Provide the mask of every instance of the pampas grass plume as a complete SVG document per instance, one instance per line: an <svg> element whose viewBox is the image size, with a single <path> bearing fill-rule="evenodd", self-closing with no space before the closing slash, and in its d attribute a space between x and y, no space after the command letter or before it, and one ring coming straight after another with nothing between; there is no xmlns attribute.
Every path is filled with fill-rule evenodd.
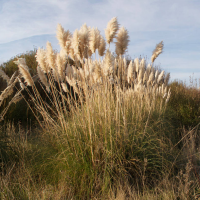
<svg viewBox="0 0 200 200"><path fill-rule="evenodd" d="M163 52L163 47L164 45L162 40L158 45L157 43L155 50L153 51L151 59L152 63L155 61L155 60L159 55L160 54Z"/></svg>
<svg viewBox="0 0 200 200"><path fill-rule="evenodd" d="M18 60L13 62L17 64L18 64L19 71L22 76L27 84L29 86L33 86L34 84L34 82L29 72L28 66L27 66L24 58L18 58Z"/></svg>
<svg viewBox="0 0 200 200"><path fill-rule="evenodd" d="M13 85L8 86L1 94L0 97L0 101L2 101L13 93Z"/></svg>
<svg viewBox="0 0 200 200"><path fill-rule="evenodd" d="M167 96L166 103L169 101L171 94L171 92L169 88Z"/></svg>
<svg viewBox="0 0 200 200"><path fill-rule="evenodd" d="M140 59L136 58L134 60L135 69L138 74L139 71L139 60Z"/></svg>
<svg viewBox="0 0 200 200"><path fill-rule="evenodd" d="M56 69L55 60L56 56L53 50L51 43L48 41L46 45L46 56L48 65L53 69Z"/></svg>
<svg viewBox="0 0 200 200"><path fill-rule="evenodd" d="M116 46L115 51L118 56L121 55L123 55L127 49L129 41L130 41L129 38L128 31L123 27L122 26L119 30L116 38L117 42L115 42Z"/></svg>
<svg viewBox="0 0 200 200"><path fill-rule="evenodd" d="M74 54L79 55L77 56L81 57L80 50L80 42L79 33L78 29L76 29L73 34L72 45L74 52Z"/></svg>
<svg viewBox="0 0 200 200"><path fill-rule="evenodd" d="M63 49L66 48L66 43L70 41L72 34L71 35L70 31L65 31L63 27L62 28L61 24L58 24L57 28L57 32L56 36L59 42L59 44Z"/></svg>
<svg viewBox="0 0 200 200"><path fill-rule="evenodd" d="M59 83L59 77L57 69L53 69L52 72L54 80Z"/></svg>
<svg viewBox="0 0 200 200"><path fill-rule="evenodd" d="M140 62L140 71L141 69L144 73L145 69L145 59L143 58Z"/></svg>
<svg viewBox="0 0 200 200"><path fill-rule="evenodd" d="M156 70L155 75L155 82L157 83L158 76L159 72L160 71Z"/></svg>
<svg viewBox="0 0 200 200"><path fill-rule="evenodd" d="M36 58L36 60L43 71L44 73L48 73L49 69L49 68L46 62L46 50L39 48L38 49L35 56Z"/></svg>
<svg viewBox="0 0 200 200"><path fill-rule="evenodd" d="M80 41L81 45L80 44L81 51L83 55L83 57L88 58L88 52L89 46L88 48L89 44L90 33L90 29L86 24L86 22L81 28L79 32Z"/></svg>
<svg viewBox="0 0 200 200"><path fill-rule="evenodd" d="M159 74L157 82L159 84L161 80L162 80L164 75L164 71L163 71Z"/></svg>
<svg viewBox="0 0 200 200"><path fill-rule="evenodd" d="M56 63L58 71L59 76L61 80L62 81L63 81L65 77L64 73L65 65L65 61L61 55L59 54L57 54L56 59Z"/></svg>
<svg viewBox="0 0 200 200"><path fill-rule="evenodd" d="M147 76L147 71L145 71L143 78L143 84L145 84L145 82L146 82L148 77Z"/></svg>
<svg viewBox="0 0 200 200"><path fill-rule="evenodd" d="M69 93L69 91L66 84L62 82L61 85L62 88L64 92Z"/></svg>
<svg viewBox="0 0 200 200"><path fill-rule="evenodd" d="M108 21L107 28L105 30L105 34L108 45L109 44L111 43L116 35L117 32L119 28L119 23L118 25L117 17L112 18L109 22Z"/></svg>
<svg viewBox="0 0 200 200"><path fill-rule="evenodd" d="M143 76L144 72L141 68L139 71L138 80L138 81L140 84L143 80Z"/></svg>
<svg viewBox="0 0 200 200"><path fill-rule="evenodd" d="M109 74L109 70L110 72L112 65L113 67L114 60L113 56L112 56L110 51L108 49L105 56L105 63L103 67L103 71L105 76L106 76Z"/></svg>
<svg viewBox="0 0 200 200"><path fill-rule="evenodd" d="M154 81L154 72L151 72L149 76L149 78L148 82L150 83Z"/></svg>
<svg viewBox="0 0 200 200"><path fill-rule="evenodd" d="M146 70L147 74L147 77L149 77L151 70L151 65L149 63Z"/></svg>
<svg viewBox="0 0 200 200"><path fill-rule="evenodd" d="M44 73L38 65L37 67L37 72L39 77L41 81L45 86L47 91L50 92L49 85L47 81L46 75Z"/></svg>
<svg viewBox="0 0 200 200"><path fill-rule="evenodd" d="M98 48L98 49L99 56L104 56L106 48L106 43L103 37L103 36L100 35L100 44Z"/></svg>
<svg viewBox="0 0 200 200"><path fill-rule="evenodd" d="M100 44L100 32L97 28L93 29L95 28L92 28L90 34L90 39L89 43L90 49L92 52L93 53L95 53L96 49L98 49Z"/></svg>
<svg viewBox="0 0 200 200"><path fill-rule="evenodd" d="M133 77L133 66L132 59L128 66L127 79L128 83L130 83L130 82Z"/></svg>

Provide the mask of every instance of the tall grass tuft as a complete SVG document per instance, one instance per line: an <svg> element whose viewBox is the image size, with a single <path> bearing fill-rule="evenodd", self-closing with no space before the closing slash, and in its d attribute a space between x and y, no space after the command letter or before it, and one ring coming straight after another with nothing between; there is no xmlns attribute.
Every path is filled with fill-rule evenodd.
<svg viewBox="0 0 200 200"><path fill-rule="evenodd" d="M92 199L110 193L113 187L124 180L133 186L138 187L138 191L143 192L145 188L155 185L157 179L167 172L173 159L172 144L168 139L169 131L165 121L165 115L171 93L168 83L169 77L164 71L155 70L151 63L147 66L147 60L137 58L129 63L123 55L127 49L129 40L128 31L124 28L119 28L117 18L113 18L108 24L105 32L108 45L116 38L116 58L105 45L105 40L97 28L89 28L85 25L75 31L72 36L69 31L65 32L60 24L57 29L57 37L62 50L56 53L48 41L46 49L38 49L36 56L38 64L37 71L41 84L42 92L38 91L35 80L30 74L24 59L18 59L17 63L21 75L14 80L24 84L22 88L27 92L34 107L34 113L42 129L37 141L32 141L33 146L29 150L23 163L22 169L27 169L26 173L31 183L20 180L21 187L19 190L24 192L27 198L32 198L37 193L37 198L55 198L56 189L63 185L62 193L59 197L70 195L78 199ZM153 53L152 58L152 64L164 48L162 41ZM102 59L92 59L92 55L97 50ZM43 197L42 194L47 190L53 190L54 194ZM35 152L30 164L28 160L28 154ZM2 187L4 191L10 187L5 183ZM42 184L46 184L44 188L37 192ZM16 187L9 194L14 196ZM69 59L73 59L74 63L70 64ZM24 97L22 93L18 93L20 97ZM18 98L14 96L13 102ZM41 96L45 94L45 99ZM4 111L2 117L6 115ZM161 134L163 130L166 134ZM19 169L19 174L23 173ZM31 109L29 101L27 101Z"/></svg>

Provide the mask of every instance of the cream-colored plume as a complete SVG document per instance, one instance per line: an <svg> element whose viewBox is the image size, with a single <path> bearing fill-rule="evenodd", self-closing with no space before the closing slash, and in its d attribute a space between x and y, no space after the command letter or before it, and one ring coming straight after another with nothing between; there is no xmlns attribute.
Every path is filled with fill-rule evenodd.
<svg viewBox="0 0 200 200"><path fill-rule="evenodd" d="M62 81L61 86L64 92L69 93L69 91L67 87L66 83L63 83Z"/></svg>
<svg viewBox="0 0 200 200"><path fill-rule="evenodd" d="M115 42L116 46L115 51L118 56L121 55L122 55L126 52L128 45L129 41L129 37L128 32L124 27L121 27L119 30L116 38L117 42Z"/></svg>
<svg viewBox="0 0 200 200"><path fill-rule="evenodd" d="M100 44L100 31L96 28L94 29L93 27L90 32L90 39L89 43L90 51L91 49L92 53L95 53L96 49L98 49Z"/></svg>
<svg viewBox="0 0 200 200"><path fill-rule="evenodd" d="M100 44L98 48L98 49L99 56L104 56L106 48L106 43L103 37L103 36L100 35Z"/></svg>
<svg viewBox="0 0 200 200"><path fill-rule="evenodd" d="M13 85L8 86L1 94L0 97L0 103L2 101L13 93Z"/></svg>
<svg viewBox="0 0 200 200"><path fill-rule="evenodd" d="M163 47L164 45L162 40L158 45L157 43L155 50L153 51L151 59L152 63L155 61L155 60L159 55L160 54L163 52Z"/></svg>
<svg viewBox="0 0 200 200"><path fill-rule="evenodd" d="M133 69L134 71L132 60L131 60L128 67L127 78L128 83L130 83L132 78L133 78L133 73L134 73Z"/></svg>
<svg viewBox="0 0 200 200"><path fill-rule="evenodd" d="M59 42L59 46L60 44L61 48L66 49L66 52L68 55L69 51L69 46L72 35L69 30L65 31L63 27L62 28L61 24L58 24L57 28L57 32L56 36Z"/></svg>
<svg viewBox="0 0 200 200"><path fill-rule="evenodd" d="M64 59L63 58L59 53L58 53L56 57L56 63L58 71L58 74L61 81L63 81L65 77L65 74L64 73L66 60Z"/></svg>
<svg viewBox="0 0 200 200"><path fill-rule="evenodd" d="M135 69L138 74L139 71L139 60L140 59L136 58L134 60Z"/></svg>
<svg viewBox="0 0 200 200"><path fill-rule="evenodd" d="M51 43L48 41L46 45L46 59L49 66L51 68L55 70L56 70L56 66L55 59L56 61L56 56L53 50Z"/></svg>
<svg viewBox="0 0 200 200"><path fill-rule="evenodd" d="M159 84L163 78L164 76L164 71L163 71L159 74L157 82Z"/></svg>
<svg viewBox="0 0 200 200"><path fill-rule="evenodd" d="M88 25L84 24L79 31L79 36L81 45L80 46L82 55L84 58L88 58L89 43L90 33L90 28L86 26Z"/></svg>
<svg viewBox="0 0 200 200"><path fill-rule="evenodd" d="M48 84L46 75L44 73L38 65L37 67L37 72L39 77L41 81L45 86L47 91L50 92L49 84Z"/></svg>
<svg viewBox="0 0 200 200"><path fill-rule="evenodd" d="M38 49L36 53L36 57L35 55L36 59L36 60L43 71L44 73L48 73L49 71L49 67L47 63L46 62L46 50L39 48Z"/></svg>
<svg viewBox="0 0 200 200"><path fill-rule="evenodd" d="M33 86L34 84L34 82L29 72L28 66L27 66L24 58L18 58L18 60L13 62L18 65L19 71L20 73L24 79L28 86Z"/></svg>
<svg viewBox="0 0 200 200"><path fill-rule="evenodd" d="M82 56L81 53L81 48L80 47L81 45L80 40L79 33L78 29L76 29L73 34L72 42L72 46L74 51L74 54L78 56L79 60Z"/></svg>
<svg viewBox="0 0 200 200"><path fill-rule="evenodd" d="M112 18L109 22L108 21L107 28L105 30L105 34L108 45L109 44L112 42L115 37L117 32L119 28L119 23L118 25L117 17Z"/></svg>
<svg viewBox="0 0 200 200"><path fill-rule="evenodd" d="M105 60L103 66L103 71L105 76L106 76L115 69L113 69L114 58L110 51L108 49L105 56Z"/></svg>

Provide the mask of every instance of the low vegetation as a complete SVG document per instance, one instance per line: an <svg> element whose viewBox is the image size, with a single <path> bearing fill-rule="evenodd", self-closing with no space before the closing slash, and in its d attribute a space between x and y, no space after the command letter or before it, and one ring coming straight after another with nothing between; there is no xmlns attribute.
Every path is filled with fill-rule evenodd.
<svg viewBox="0 0 200 200"><path fill-rule="evenodd" d="M199 197L200 192L199 161L199 153L200 93L197 87L189 87L177 81L169 83L170 74L157 68L153 63L163 50L163 42L159 43L153 52L150 65L145 59L139 58L128 60L125 56L129 41L128 31L124 27L120 27L116 18L112 18L105 31L106 41L98 29L90 28L85 24L72 34L59 24L57 30L57 37L61 48L60 52L53 50L51 45L48 41L46 49L40 49L27 55L31 57L21 56L12 60L15 66L14 70L5 67L0 70L0 74L6 86L2 90L0 97L1 124L0 129L0 199L125 199L194 199ZM115 55L110 52L110 44L115 40ZM9 70L13 70L13 74L8 74Z"/></svg>

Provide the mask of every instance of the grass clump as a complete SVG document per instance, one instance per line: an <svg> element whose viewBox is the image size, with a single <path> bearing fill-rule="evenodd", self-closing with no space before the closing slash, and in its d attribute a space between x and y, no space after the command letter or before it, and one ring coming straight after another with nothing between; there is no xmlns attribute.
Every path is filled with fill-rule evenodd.
<svg viewBox="0 0 200 200"><path fill-rule="evenodd" d="M198 188L196 183L189 183L191 167L194 163L190 161L191 153L185 158L179 148L188 148L192 142L192 134L184 132L182 141L176 138L177 125L172 122L173 118L181 122L174 107L173 103L182 97L183 91L178 95L173 84L168 85L169 75L163 71L157 70L154 65L154 61L163 50L163 42L158 44L152 55L152 63L147 64L145 59L135 59L129 62L123 56L127 49L129 40L128 32L124 27L120 28L116 17L108 23L105 40L98 29L90 28L86 24L72 34L64 30L62 26L58 24L57 35L61 48L61 52L54 51L48 41L46 49L38 49L36 53L37 67L37 75L33 76L28 68L28 64L25 59L21 58L14 62L18 65L19 71L13 79L8 77L7 88L1 93L0 104L8 104L1 112L2 119L9 112L8 108L20 97L24 100L32 111L38 122L38 127L31 131L28 127L24 130L20 129L13 131L10 137L15 139L14 144L18 147L19 159L11 162L1 161L9 171L2 171L1 176L0 194L2 199L10 199L18 197L22 199L131 199L167 199L187 198L194 197L194 187ZM116 58L105 45L106 42L110 45L116 37ZM8 150L6 146L2 148L7 152L14 153L14 149ZM9 88L12 92L9 96L4 94ZM185 168L180 165L190 163ZM96 59L97 50L99 55L99 60ZM197 144L192 153L196 152ZM91 57L95 53L95 59ZM7 153L4 157L9 158ZM6 79L5 73L2 77ZM191 142L187 143L186 138ZM69 62L73 59L73 64ZM195 162L199 159L195 157ZM12 88L16 88L17 92Z"/></svg>

